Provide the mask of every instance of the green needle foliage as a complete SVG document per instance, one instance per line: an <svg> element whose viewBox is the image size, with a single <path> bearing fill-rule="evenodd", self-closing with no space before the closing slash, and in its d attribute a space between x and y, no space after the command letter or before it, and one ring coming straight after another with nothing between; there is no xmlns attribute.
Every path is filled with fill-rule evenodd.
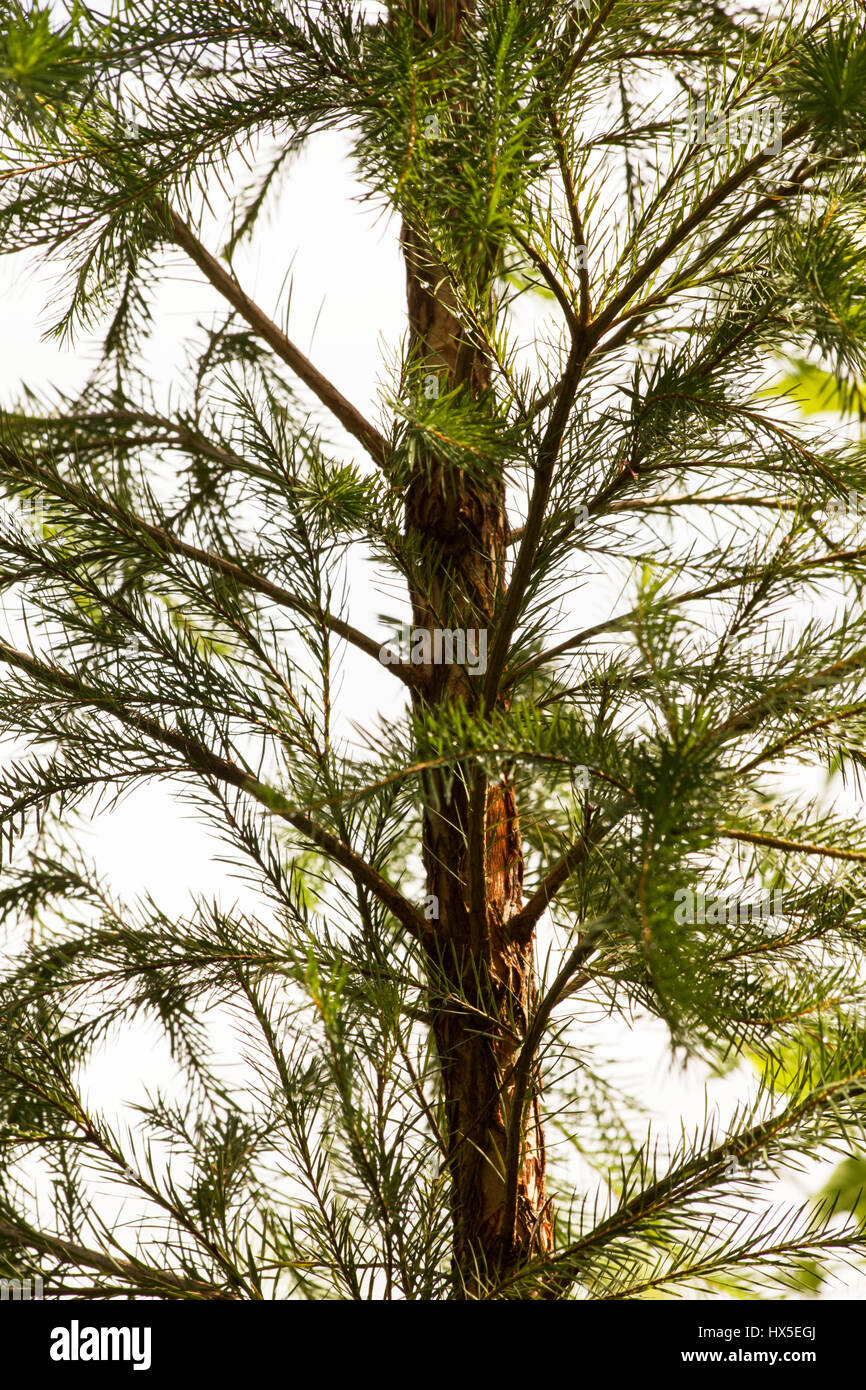
<svg viewBox="0 0 866 1390"><path fill-rule="evenodd" d="M0 697L0 914L14 944L0 974L0 1275L42 1274L49 1294L100 1298L619 1299L812 1291L864 1253L866 822L821 791L831 773L856 795L866 766L866 536L857 532L866 450L855 429L866 371L866 16L856 0L705 4L702 0L494 0L362 7L339 0L115 0L104 9L0 1L0 249L41 253L56 274L51 329L62 342L96 332L102 351L81 393L27 390L0 415L0 580L4 596ZM425 249L428 291L459 325L457 363L444 372L412 337L388 345L371 420L293 344L288 310L257 306L234 269L240 248L258 236L301 148L327 130L344 132L368 200ZM178 919L151 895L123 902L75 843L84 821L154 779L194 805L253 894L240 907L202 896ZM483 808L506 789L518 808L523 898L506 928L536 949L537 983L494 1004L486 967L448 969L426 835L466 793L466 901L493 891ZM460 1244L459 1148L436 1039L450 1017L498 1058L502 1144L484 1159L502 1191L501 1247ZM656 1125L604 1051L608 1015L710 1072L738 1068L743 1100L733 1116L672 1136ZM366 558L389 600L440 613L441 628L484 628L487 661L443 699L386 630L349 623L348 576ZM500 489L508 510L501 582L482 615L443 529L405 524L423 492L447 507ZM169 398L147 379L146 350L168 268L182 262L223 296L225 310L195 336ZM120 1119L92 1093L89 1062L135 1019L160 1032L174 1065ZM406 692L404 714L359 723L338 671L347 646ZM511 1244L532 1109L546 1136L547 1194L517 1259ZM779 1199L778 1177L838 1154L843 1166L823 1194L798 1206ZM230 208L219 238L205 213L221 197Z"/></svg>

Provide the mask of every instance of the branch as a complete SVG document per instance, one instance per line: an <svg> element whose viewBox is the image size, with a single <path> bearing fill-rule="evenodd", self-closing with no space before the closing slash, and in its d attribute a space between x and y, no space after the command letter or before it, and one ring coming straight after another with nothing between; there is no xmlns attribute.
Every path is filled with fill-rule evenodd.
<svg viewBox="0 0 866 1390"><path fill-rule="evenodd" d="M782 200L801 192L806 180L830 165L830 160L820 160L797 168L769 194L755 202L753 206L735 218L685 267L661 290L640 302L605 328L620 327L620 333L603 345L602 351L606 352L622 345L630 335L632 322L660 309L671 295L688 283L699 271L744 230L764 213L776 210Z"/></svg>
<svg viewBox="0 0 866 1390"><path fill-rule="evenodd" d="M139 425L149 426L154 432L149 435L120 435L109 427L107 435L109 442L122 438L132 444L140 447L155 444L170 444L173 438L179 448L201 455L230 468L238 468L266 482L274 483L274 475L265 468L215 443L200 432L177 420L152 412L124 408L120 409L63 414L64 425L104 425L108 426ZM57 426L57 416L39 417L28 415L23 418L25 423ZM76 446L79 450L87 447L87 440L76 440Z"/></svg>
<svg viewBox="0 0 866 1390"><path fill-rule="evenodd" d="M640 615L640 609L634 608L626 613L593 625L545 652L529 659L511 673L508 683L510 687L535 670L596 636L628 625ZM802 570L843 561L866 560L866 546L853 549L830 552L823 555L798 561L779 573L779 577L792 577ZM744 584L745 580L743 574L662 600L657 605L658 611L689 601L699 601Z"/></svg>
<svg viewBox="0 0 866 1390"><path fill-rule="evenodd" d="M59 688L74 696L79 703L101 708L124 724L138 730L182 755L193 770L239 789L277 816L293 826L349 872L381 902L413 937L418 938L430 928L422 914L400 892L349 846L271 787L263 783L233 762L217 755L189 735L167 728L151 717L129 710L120 700L108 699L103 691L89 690L68 674L0 641L0 660L25 671L40 684L55 690Z"/></svg>
<svg viewBox="0 0 866 1390"><path fill-rule="evenodd" d="M646 281L729 195L735 191L774 156L772 151L761 151L746 163L741 170L721 182L667 238L634 274L604 312L586 328L583 310L588 311L588 283L581 282L581 334L576 337L561 381L555 392L555 404L541 447L535 483L502 618L495 634L484 691L485 703L489 706L497 690L525 588L531 573L540 536L555 463L588 353L617 321L619 314ZM809 122L804 119L789 127L782 137L783 150L809 129Z"/></svg>
<svg viewBox="0 0 866 1390"><path fill-rule="evenodd" d="M619 314L629 303L637 291L718 207L775 156L772 150L760 151L743 165L738 171L722 181L701 201L691 214L675 227L661 244L635 272L601 315L594 321L592 331L596 341L616 322ZM786 129L781 138L781 148L784 149L807 132L811 123L805 118Z"/></svg>
<svg viewBox="0 0 866 1390"><path fill-rule="evenodd" d="M746 706L711 733L705 736L697 746L697 750L728 733L738 733L749 732L758 727L765 717L777 712L779 697L784 696L795 699L812 693L815 688L825 689L863 671L866 666L866 648L862 648L849 656L811 673L786 682L773 688L759 699Z"/></svg>
<svg viewBox="0 0 866 1390"><path fill-rule="evenodd" d="M598 822L590 833L586 833L567 850L545 877L518 914L513 917L508 924L508 932L512 939L521 942L528 941L538 921L562 886L585 859L590 851L613 829L626 814L626 807L621 807L607 823Z"/></svg>
<svg viewBox="0 0 866 1390"><path fill-rule="evenodd" d="M560 90L564 89L570 81L590 51L595 41L616 4L616 0L603 0L600 10L590 26L581 42L570 56L569 61L565 66L559 79Z"/></svg>
<svg viewBox="0 0 866 1390"><path fill-rule="evenodd" d="M164 1270L154 1270L136 1261L122 1260L26 1226L19 1226L0 1217L0 1237L15 1241L21 1245L53 1255L65 1263L92 1268L109 1275L118 1275L138 1287L145 1286L153 1294L161 1291L205 1299L234 1299L239 1296L227 1290L190 1278L186 1279Z"/></svg>
<svg viewBox="0 0 866 1390"><path fill-rule="evenodd" d="M686 1161L662 1178L638 1191L633 1198L573 1243L538 1267L542 1278L552 1291L572 1280L567 1268L568 1263L622 1235L635 1223L704 1190L707 1185L730 1172L732 1160L742 1161L761 1153L769 1144L823 1104L831 1106L838 1095L841 1099L853 1091L862 1095L866 1073L859 1069L852 1075L842 1077L809 1091L806 1096L793 1102L780 1114L755 1124L710 1150ZM506 1288L531 1272L525 1266L487 1296L496 1297Z"/></svg>
<svg viewBox="0 0 866 1390"><path fill-rule="evenodd" d="M182 247L210 282L295 373L352 436L358 441L383 470L387 465L389 451L385 439L365 418L286 336L278 326L248 297L231 274L201 243L190 228L176 213L160 200L158 207L177 244Z"/></svg>
<svg viewBox="0 0 866 1390"><path fill-rule="evenodd" d="M572 334L576 335L580 332L581 324L567 293L544 258L531 242L520 233L514 229L514 238L530 258L538 270L550 291L558 301Z"/></svg>
<svg viewBox="0 0 866 1390"><path fill-rule="evenodd" d="M505 599L502 612L496 627L483 690L483 703L488 709L493 707L527 585L531 575L553 478L553 473L570 414L583 372L587 350L587 341L582 334L575 338L553 410L541 443L534 485L527 513L527 518Z"/></svg>
<svg viewBox="0 0 866 1390"><path fill-rule="evenodd" d="M806 725L766 747L750 761L738 769L738 775L743 776L752 771L766 761L798 741L852 716L856 716L866 711L866 701L861 701L847 708L834 711L831 715Z"/></svg>
<svg viewBox="0 0 866 1390"><path fill-rule="evenodd" d="M798 501L769 496L753 496L733 494L721 494L705 496L685 494L626 499L606 503L606 512L621 511L640 511L686 505L701 506L721 505L744 506L777 510L796 510L799 505ZM509 531L507 544L516 544L524 534L524 527L517 527ZM562 539L575 529L573 524L568 524L557 539ZM586 507L592 515L592 507Z"/></svg>
<svg viewBox="0 0 866 1390"><path fill-rule="evenodd" d="M802 186L809 177L829 166L830 160L821 160L795 169L788 179L730 223L698 255L689 265L675 275L665 288L655 293L617 318L614 323L606 323L603 332L607 332L613 327L620 328L616 335L596 348L595 355L607 354L620 348L631 338L635 321L643 319L662 306L674 291L680 287L751 223L765 212L774 210L781 200L802 191ZM546 407L555 396L557 388L553 386L537 398L529 410L526 419L531 419Z"/></svg>
<svg viewBox="0 0 866 1390"><path fill-rule="evenodd" d="M592 833L575 842L550 871L519 913L509 922L509 931L515 941L528 941L538 921L563 885L586 858L590 850L604 838L619 822L628 811L623 806L616 815L603 825L599 823ZM823 845L797 842L768 834L724 827L717 827L716 833L721 837L793 852L816 854L849 861L866 863L866 851L850 850Z"/></svg>
<svg viewBox="0 0 866 1390"><path fill-rule="evenodd" d="M313 620L322 622L328 629L371 657L410 687L417 687L425 682L421 669L399 660L386 667L380 660L381 645L344 620L312 604L245 566L184 541L136 514L125 510L101 495L98 508L128 529L143 531L162 553L181 555L247 588L260 593L277 603ZM44 470L0 443L0 458L17 471L38 481L44 490L79 507L82 511L93 512L93 502L83 488Z"/></svg>
<svg viewBox="0 0 866 1390"><path fill-rule="evenodd" d="M564 137L552 100L545 94L544 107L553 136L557 159L566 194L567 205L576 247L579 253L578 274L580 297L579 313L581 326L587 329L591 318L591 306L589 273L586 261L586 240Z"/></svg>
<svg viewBox="0 0 866 1390"><path fill-rule="evenodd" d="M800 843L769 834L735 829L728 827L717 827L716 832L719 836L747 843L775 848L790 852L819 855L849 861L866 863L866 851L848 850L836 847L811 843Z"/></svg>
<svg viewBox="0 0 866 1390"><path fill-rule="evenodd" d="M607 511L638 511L684 505L695 506L710 506L719 504L763 508L774 510L796 510L799 505L799 501L782 499L771 495L761 496L753 496L740 494L719 494L702 497L689 494L672 495L658 497L625 499L609 503L607 507Z"/></svg>
<svg viewBox="0 0 866 1390"><path fill-rule="evenodd" d="M589 276L585 264L579 268L579 315L575 313L554 276L529 243L520 238L563 308L571 331L572 346L562 378L553 395L554 406L540 445L534 485L502 613L495 632L483 693L484 705L492 708L506 662L508 650L534 564L559 452L590 349L598 335L590 325L591 311ZM544 104L553 135L566 194L573 232L579 246L585 250L585 238L563 135L551 99L545 95ZM572 60L572 68L589 49L613 7L615 0L606 0Z"/></svg>

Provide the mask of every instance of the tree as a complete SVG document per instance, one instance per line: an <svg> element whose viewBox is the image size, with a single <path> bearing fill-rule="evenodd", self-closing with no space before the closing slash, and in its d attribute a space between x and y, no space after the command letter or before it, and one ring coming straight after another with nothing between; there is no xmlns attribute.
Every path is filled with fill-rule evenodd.
<svg viewBox="0 0 866 1390"><path fill-rule="evenodd" d="M0 642L2 729L26 746L3 770L4 918L29 930L3 976L1 1253L8 1272L86 1296L551 1299L812 1287L864 1247L858 1201L779 1205L773 1174L814 1157L860 1152L866 1054L862 1009L864 827L789 776L799 767L837 772L856 789L866 756L866 548L849 535L851 498L866 490L862 443L791 412L780 369L803 359L850 400L866 358L866 22L855 0L754 7L684 0L407 0L370 13L340 0L130 0L105 15L78 1L66 13L4 0L0 73L7 112L0 231L4 251L38 248L67 275L54 332L100 331L103 355L80 395L28 391L1 418L2 577L12 631ZM373 411L350 402L243 287L237 259L305 141L345 129L369 197L398 220L407 281L407 334ZM182 787L259 889L259 911L200 900L176 921L152 901L122 903L74 844L78 817L153 778ZM704 1066L743 1065L743 1102L724 1133L716 1120L669 1150L599 1057L593 1030L601 1010L666 1027L673 1051ZM158 1091L125 1132L87 1098L87 1060L127 1019L157 1020L186 1079L181 1097ZM194 346L182 399L155 400L140 363L169 257L183 256L225 300L225 313ZM348 645L405 687L405 714L348 738L334 673ZM341 597L350 557L364 553L412 609L402 640L352 625ZM141 1205L141 1236L130 1249L106 1212L106 1177ZM217 1003L243 1022L240 1058L224 1058L206 1024ZM223 249L205 231L208 199L227 180L232 219ZM582 626L569 622L568 592L581 593ZM238 157L255 171L239 191Z"/></svg>

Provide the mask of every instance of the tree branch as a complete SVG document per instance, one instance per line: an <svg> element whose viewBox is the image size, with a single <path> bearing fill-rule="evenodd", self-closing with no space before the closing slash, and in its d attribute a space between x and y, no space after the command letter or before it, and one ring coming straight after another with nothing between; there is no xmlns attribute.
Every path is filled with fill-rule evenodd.
<svg viewBox="0 0 866 1390"><path fill-rule="evenodd" d="M60 669L49 665L0 641L0 660L25 671L41 685L73 695L78 703L101 708L126 725L138 730L182 755L191 769L240 790L299 831L348 871L381 902L413 937L418 938L430 928L420 911L347 844L292 803L277 790L263 783L235 763L219 756L189 735L169 729L150 717L130 710L119 700L107 698L104 692L91 690Z"/></svg>
<svg viewBox="0 0 866 1390"><path fill-rule="evenodd" d="M705 1189L707 1184L724 1176L730 1171L733 1159L740 1162L760 1153L769 1143L823 1103L832 1102L835 1095L846 1096L855 1085L862 1093L865 1074L861 1071L852 1077L848 1076L811 1091L805 1099L793 1102L781 1114L756 1124L695 1158L686 1161L663 1178L644 1188L632 1199L554 1258L555 1265L565 1264L583 1252L607 1243L623 1233L629 1226L677 1200L681 1201ZM558 1277L556 1269L549 1269L554 1280Z"/></svg>
<svg viewBox="0 0 866 1390"><path fill-rule="evenodd" d="M605 329L619 327L626 330L604 344L601 351L606 351L623 345L629 335L631 323L638 318L643 318L663 307L668 299L681 288L737 236L764 213L777 210L781 201L801 192L807 179L829 166L830 161L824 160L802 165L793 171L788 179L778 185L773 192L758 200L748 209L730 222L700 253L661 290L645 299L618 318Z"/></svg>
<svg viewBox="0 0 866 1390"><path fill-rule="evenodd" d="M509 688L541 666L578 647L594 637L630 624L639 616L639 610L635 608L622 615L604 621L584 630L547 651L527 660L511 674L508 684ZM852 549L836 551L798 561L780 573L780 577L787 576L791 577L803 570L842 561L866 560L866 546ZM743 576L739 575L662 600L657 606L659 611L685 602L702 600L743 584Z"/></svg>
<svg viewBox="0 0 866 1390"><path fill-rule="evenodd" d="M716 828L716 833L721 837L796 853L813 854L849 861L866 863L866 851L848 850L832 846L797 842L761 832L746 831L722 826Z"/></svg>
<svg viewBox="0 0 866 1390"><path fill-rule="evenodd" d="M160 200L158 205L166 225L170 228L176 242L190 257L210 282L295 373L340 423L364 448L381 468L387 468L389 450L385 439L366 419L287 337L277 325L246 295L232 275L202 244L181 217Z"/></svg>
<svg viewBox="0 0 866 1390"><path fill-rule="evenodd" d="M578 276L580 300L579 307L579 321L582 328L588 328L591 317L591 301L586 239L579 208L565 141L553 101L545 94L544 101L545 111L553 136L560 172L565 190L568 210L579 258L578 265Z"/></svg>
<svg viewBox="0 0 866 1390"><path fill-rule="evenodd" d="M828 716L801 727L794 732L766 747L757 755L744 765L738 769L738 775L744 776L778 753L783 751L800 740L829 727L847 718L866 712L866 701L861 701L846 709L841 709Z"/></svg>
<svg viewBox="0 0 866 1390"><path fill-rule="evenodd" d="M140 530L164 553L184 556L248 589L262 594L278 604L313 620L321 622L331 631L372 658L412 689L425 683L422 669L398 660L387 666L380 662L381 644L342 619L312 604L245 566L184 541L136 514L125 510L101 496L98 502L98 510L121 524L130 534ZM0 443L0 459L28 478L34 479L47 492L92 513L94 503L83 488L40 468Z"/></svg>
<svg viewBox="0 0 866 1390"><path fill-rule="evenodd" d="M152 1295L160 1292L204 1299L236 1299L238 1294L191 1278L187 1279L164 1270L154 1270L136 1261L120 1259L40 1231L0 1218L0 1237L14 1241L23 1246L49 1254L68 1264L88 1267L109 1275L119 1276L137 1287L145 1286Z"/></svg>
<svg viewBox="0 0 866 1390"><path fill-rule="evenodd" d="M568 362L555 394L555 404L541 446L535 483L502 615L495 634L484 689L484 700L488 708L496 694L507 657L507 652L533 566L551 483L553 470L588 353L615 321L636 292L716 208L774 156L772 151L761 151L734 174L723 180L647 259L603 312L574 339ZM782 137L782 149L786 148L809 129L809 121L804 119L787 128ZM582 283L582 302L582 319L584 306L588 309L588 285Z"/></svg>
<svg viewBox="0 0 866 1390"><path fill-rule="evenodd" d="M738 171L722 181L701 201L691 214L675 227L661 244L635 272L603 312L594 321L592 331L596 340L614 325L622 309L626 307L637 291L718 207L775 156L772 150L760 151L743 165ZM789 127L781 136L781 148L785 149L809 130L810 122L804 118Z"/></svg>
<svg viewBox="0 0 866 1390"><path fill-rule="evenodd" d="M715 505L744 506L774 510L796 510L799 505L798 501L769 496L752 496L737 494L721 494L705 496L686 494L673 494L665 496L645 498L628 498L611 502L606 507L606 512L623 511L643 511L680 506L698 506L703 507ZM524 527L517 527L509 532L508 545L517 544L524 532ZM562 539L575 528L570 524L561 533ZM592 515L592 507L586 507Z"/></svg>
<svg viewBox="0 0 866 1390"><path fill-rule="evenodd" d="M538 921L564 883L586 858L590 850L604 839L626 814L626 808L622 807L605 823L598 822L593 830L584 835L571 846L548 873L517 915L508 922L508 932L513 940L524 942L529 940Z"/></svg>
<svg viewBox="0 0 866 1390"><path fill-rule="evenodd" d="M550 291L558 301L572 334L577 335L580 331L581 324L567 293L545 259L528 238L515 230L513 234L517 242L524 250L538 270Z"/></svg>
<svg viewBox="0 0 866 1390"><path fill-rule="evenodd" d="M510 643L531 574L542 529L556 462L583 371L587 347L582 335L575 338L553 411L541 443L537 468L525 526L501 613L495 631L483 691L483 702L488 709L493 707L506 661Z"/></svg>

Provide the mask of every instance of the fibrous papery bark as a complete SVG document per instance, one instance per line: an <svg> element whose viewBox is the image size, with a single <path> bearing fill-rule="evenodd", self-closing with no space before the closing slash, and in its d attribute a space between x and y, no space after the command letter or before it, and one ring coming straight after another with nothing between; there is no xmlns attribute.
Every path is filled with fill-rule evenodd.
<svg viewBox="0 0 866 1390"><path fill-rule="evenodd" d="M428 893L439 905L426 941L433 1021L444 1095L454 1234L454 1270L460 1295L474 1297L490 1278L552 1248L552 1218L545 1191L545 1153L536 1086L531 1088L524 1115L514 1118L510 1109L514 1072L536 993L532 938L511 933L510 924L522 906L524 863L515 791L504 773L496 781L477 764L466 763L427 777L422 845ZM407 482L406 530L410 553L418 557L412 596L414 629L492 630L506 581L507 522L502 471L465 472L431 450ZM474 400L490 399L490 368L478 334L461 313L458 297L417 221L407 217L401 234L407 274L410 364L419 379L435 380L441 390L463 389ZM421 36L441 41L444 63L472 22L472 0L447 0L440 4L408 0ZM429 665L413 698L419 708L463 701L477 711L481 681L459 665ZM509 1135L520 1121L520 1146L511 1183L507 1178Z"/></svg>

